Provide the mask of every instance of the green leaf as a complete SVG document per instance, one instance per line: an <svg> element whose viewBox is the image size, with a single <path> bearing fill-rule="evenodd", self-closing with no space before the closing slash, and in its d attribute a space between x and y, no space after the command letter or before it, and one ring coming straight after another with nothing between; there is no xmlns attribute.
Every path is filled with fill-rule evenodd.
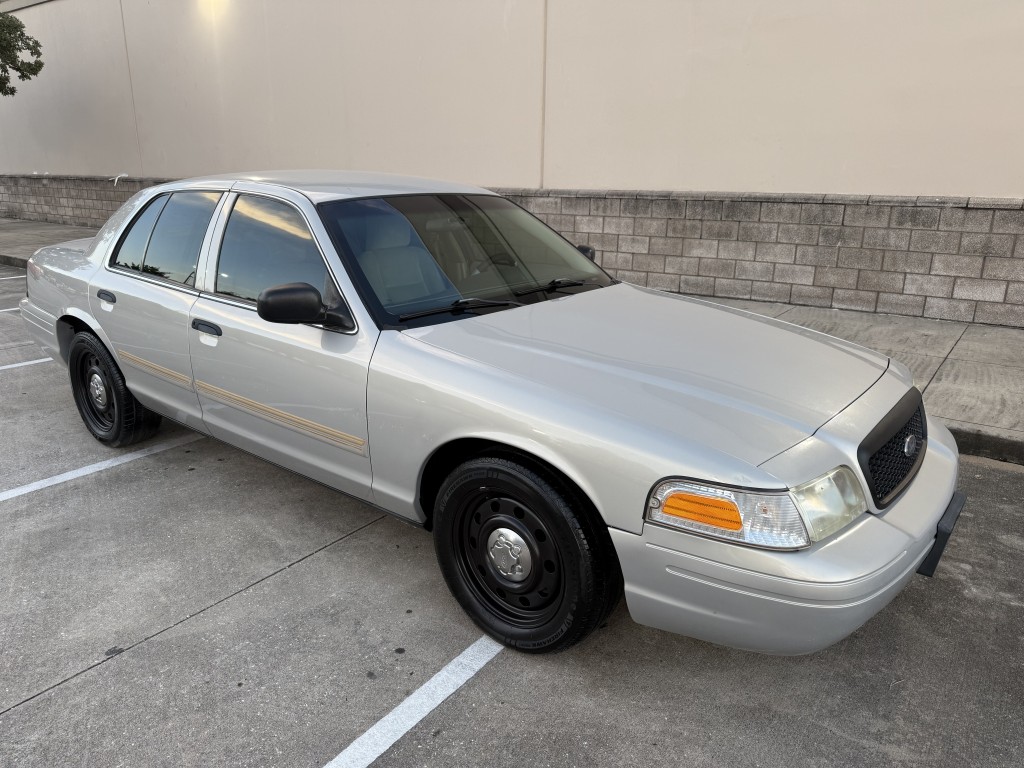
<svg viewBox="0 0 1024 768"><path fill-rule="evenodd" d="M22 21L9 13L0 12L0 95L11 96L18 90L11 85L12 73L17 75L19 80L25 81L39 74L44 64L41 58L41 46L38 40L27 35ZM27 54L27 58L23 58L23 54Z"/></svg>

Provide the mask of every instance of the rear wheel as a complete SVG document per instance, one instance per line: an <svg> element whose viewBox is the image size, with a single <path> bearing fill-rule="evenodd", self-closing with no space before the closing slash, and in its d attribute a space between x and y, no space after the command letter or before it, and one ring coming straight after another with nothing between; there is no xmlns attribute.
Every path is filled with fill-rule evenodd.
<svg viewBox="0 0 1024 768"><path fill-rule="evenodd" d="M76 334L71 341L68 358L71 386L77 408L87 428L96 439L112 447L126 446L150 437L156 432L161 420L161 416L147 409L131 394L117 365L110 353L93 334L84 331Z"/></svg>
<svg viewBox="0 0 1024 768"><path fill-rule="evenodd" d="M461 464L446 480L439 492L434 517L435 548L443 574L454 596L482 629L508 646L529 652L561 651L586 637L603 622L614 606L621 590L621 575L608 534L599 520L595 520L570 490L554 477L505 458L480 457Z"/></svg>

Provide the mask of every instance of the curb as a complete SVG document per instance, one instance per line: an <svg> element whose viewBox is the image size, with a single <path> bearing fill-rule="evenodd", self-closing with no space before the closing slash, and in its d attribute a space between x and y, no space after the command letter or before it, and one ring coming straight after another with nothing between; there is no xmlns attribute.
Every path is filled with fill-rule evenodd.
<svg viewBox="0 0 1024 768"><path fill-rule="evenodd" d="M1024 432L1021 439L1015 439L998 434L993 434L980 427L974 428L947 425L957 444L960 453L975 456L992 459L999 461L1024 465Z"/></svg>
<svg viewBox="0 0 1024 768"><path fill-rule="evenodd" d="M0 264L17 267L25 268L27 263L27 258L5 255L7 254L0 254Z"/></svg>

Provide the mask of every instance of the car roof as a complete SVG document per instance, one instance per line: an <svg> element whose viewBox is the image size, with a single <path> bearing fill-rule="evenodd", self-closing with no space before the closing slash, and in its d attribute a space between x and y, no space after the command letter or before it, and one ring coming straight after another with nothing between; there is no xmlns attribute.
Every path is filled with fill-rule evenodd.
<svg viewBox="0 0 1024 768"><path fill-rule="evenodd" d="M291 189L306 195L315 203L351 198L390 195L442 193L454 194L495 194L488 190L468 185L434 179L383 173L333 170L279 170L214 175L193 178L178 182L194 186L209 182L248 182L269 184Z"/></svg>

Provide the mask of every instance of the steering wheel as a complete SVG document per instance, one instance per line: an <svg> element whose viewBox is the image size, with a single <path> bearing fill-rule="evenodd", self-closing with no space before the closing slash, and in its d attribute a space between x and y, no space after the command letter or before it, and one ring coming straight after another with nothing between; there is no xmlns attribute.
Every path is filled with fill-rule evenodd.
<svg viewBox="0 0 1024 768"><path fill-rule="evenodd" d="M499 251L491 254L485 254L473 260L470 264L471 274L479 274L493 269L497 266L507 266L514 267L519 264L514 257L506 251Z"/></svg>

